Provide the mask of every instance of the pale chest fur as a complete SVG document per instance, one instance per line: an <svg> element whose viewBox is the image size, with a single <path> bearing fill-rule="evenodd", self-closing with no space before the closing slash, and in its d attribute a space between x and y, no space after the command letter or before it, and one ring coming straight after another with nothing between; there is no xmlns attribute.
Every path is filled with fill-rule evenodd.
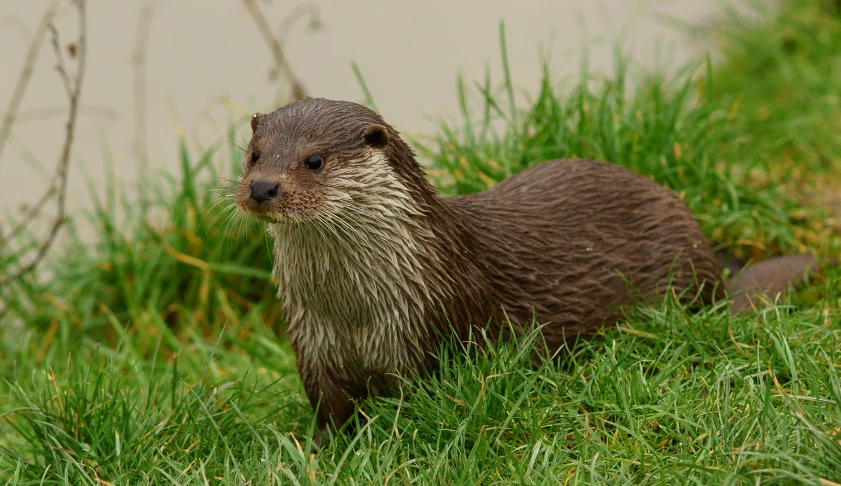
<svg viewBox="0 0 841 486"><path fill-rule="evenodd" d="M429 310L440 303L438 279L429 279L429 261L438 257L423 254L429 244L418 240L435 238L423 225L417 214L404 208L390 208L387 215L377 212L340 213L328 222L271 225L275 240L275 273L291 339L298 350L298 360L307 360L308 366L323 368L344 379L357 382L386 374L421 369L421 362L425 357L421 340L427 340ZM370 201L357 201L356 207L374 207Z"/></svg>
<svg viewBox="0 0 841 486"><path fill-rule="evenodd" d="M358 241L351 252L339 242L327 240L303 242L316 235L293 235L276 233L275 251L278 256L275 271L279 286L279 293L288 322L288 332L299 351L345 379L366 378L358 375L378 375L417 369L421 359L418 342L419 330L426 316L425 308L432 299L417 260L391 243Z"/></svg>

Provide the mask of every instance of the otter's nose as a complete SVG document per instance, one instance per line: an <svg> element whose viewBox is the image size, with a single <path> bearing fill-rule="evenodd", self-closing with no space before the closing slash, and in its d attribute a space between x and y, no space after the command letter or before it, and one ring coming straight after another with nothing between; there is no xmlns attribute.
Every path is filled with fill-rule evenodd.
<svg viewBox="0 0 841 486"><path fill-rule="evenodd" d="M250 188L250 198L258 203L261 203L276 198L281 192L279 184L274 183L264 180L256 180L251 183Z"/></svg>

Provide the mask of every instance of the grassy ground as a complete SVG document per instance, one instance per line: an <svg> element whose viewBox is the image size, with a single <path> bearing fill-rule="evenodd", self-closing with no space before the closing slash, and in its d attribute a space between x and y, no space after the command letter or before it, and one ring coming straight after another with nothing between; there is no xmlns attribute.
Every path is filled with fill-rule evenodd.
<svg viewBox="0 0 841 486"><path fill-rule="evenodd" d="M471 361L457 348L436 381L406 389L403 397L360 402L359 411L370 419L355 435L341 437L322 452L312 455L308 439L313 419L294 369L271 279L267 239L259 226L237 220L215 190L238 169L240 153L232 147L196 156L184 148L181 177L151 180L145 205L125 199L114 182L90 216L102 236L94 246L69 243L51 265L51 278L0 289L5 311L0 329L0 477L8 484L358 484L362 483L493 484L805 483L829 485L841 483L841 272L831 269L784 305L756 314L731 317L722 306L691 315L670 302L640 311L628 321L573 349L561 364L534 369L526 365L530 336L510 345L491 345ZM629 72L620 61L616 75L559 86L549 73L529 103L511 110L511 84L482 81L475 90L460 82L465 120L418 147L431 164L430 175L447 194L480 190L533 163L557 156L596 157L624 164L680 191L712 240L749 258L805 250L839 254L839 215L830 195L841 176L838 145L841 21L820 1L797 0L784 12L755 25L726 30L720 40L725 59L714 67L700 62L676 76ZM167 215L165 223L149 223L140 208L145 206ZM15 257L3 256L0 265L11 269ZM117 205L127 210L128 218L115 218Z"/></svg>

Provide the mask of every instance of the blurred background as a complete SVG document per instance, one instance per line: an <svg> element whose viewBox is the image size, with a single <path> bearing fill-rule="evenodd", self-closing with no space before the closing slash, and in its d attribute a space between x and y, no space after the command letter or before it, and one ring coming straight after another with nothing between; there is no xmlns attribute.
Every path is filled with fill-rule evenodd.
<svg viewBox="0 0 841 486"><path fill-rule="evenodd" d="M406 2L342 1L290 2L260 0L256 2L281 44L290 67L310 96L361 101L364 95L351 64L356 63L381 114L400 131L414 134L434 132L439 120L452 121L457 113L456 73L462 73L467 81L482 80L487 68L494 80L500 81L499 22L504 18L514 85L525 92L538 91L542 59L548 59L556 80L581 72L584 48L590 72L611 72L614 45L618 41L641 66L673 68L710 47L692 32L707 32L733 5L715 0L533 0L520 2L479 0ZM207 148L228 141L227 126L252 110L269 111L290 100L288 82L273 71L273 55L245 1L153 0L127 2L96 0L88 2L88 62L72 154L68 191L69 210L85 205L84 171L96 182L102 182L105 164L113 164L119 178L134 180L139 168L178 170L178 134L184 134L194 147ZM0 211L19 215L19 205L38 199L60 154L67 101L48 37L35 64L7 144L0 157ZM40 18L52 0L13 0L0 3L0 106L8 106ZM60 2L55 22L62 43L71 42L76 34L76 16L72 4ZM240 133L234 143L246 145L249 133Z"/></svg>
<svg viewBox="0 0 841 486"><path fill-rule="evenodd" d="M369 484L373 478L453 484L475 476L500 484L546 483L841 484L841 400L837 367L841 360L841 268L828 263L841 252L841 0L426 0L413 2L237 0L0 0L0 478L7 484L206 484L211 477L221 484L269 484L268 478L287 477L298 483ZM593 158L618 163L678 192L716 249L747 262L783 255L814 254L822 268L805 286L762 313L730 316L725 305L686 314L669 299L580 346L562 366L533 368L513 346L449 368L448 378L398 401L374 401L361 406L378 417L327 454L305 455L298 440L311 434L312 409L303 393L272 274L273 254L264 223L241 217L229 197L255 111L268 112L303 94L370 103L415 146L434 185L447 195L478 192L538 162L563 157ZM87 59L76 118L69 116L80 60ZM67 119L76 134L66 158ZM504 22L506 49L500 47L500 22Z"/></svg>

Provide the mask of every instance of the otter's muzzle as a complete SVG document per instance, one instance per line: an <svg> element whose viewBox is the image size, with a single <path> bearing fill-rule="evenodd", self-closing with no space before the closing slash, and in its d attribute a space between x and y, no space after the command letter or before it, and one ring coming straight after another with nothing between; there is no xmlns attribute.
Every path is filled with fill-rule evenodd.
<svg viewBox="0 0 841 486"><path fill-rule="evenodd" d="M250 186L250 198L259 204L260 203L271 200L279 196L282 191L278 183L274 183L261 179L252 182Z"/></svg>

